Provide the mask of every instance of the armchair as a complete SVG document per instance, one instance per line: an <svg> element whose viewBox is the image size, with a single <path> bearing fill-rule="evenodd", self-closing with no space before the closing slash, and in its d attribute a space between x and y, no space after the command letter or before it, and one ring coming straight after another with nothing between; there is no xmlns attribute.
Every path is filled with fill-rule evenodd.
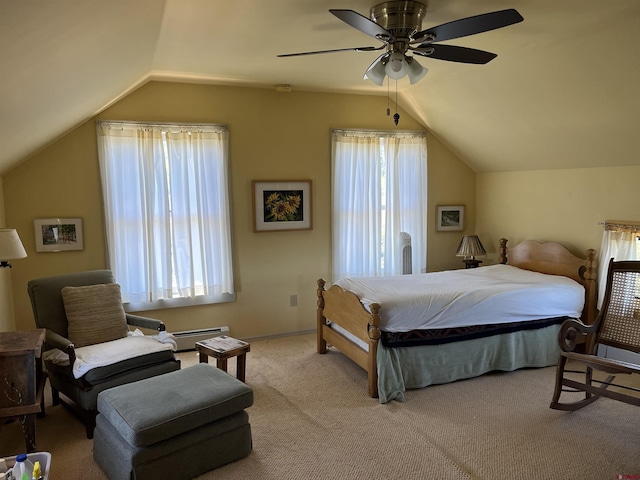
<svg viewBox="0 0 640 480"><path fill-rule="evenodd" d="M572 411L584 407L602 396L634 405L640 406L640 389L627 385L621 385L613 383L617 375L640 374L640 363L633 359L635 354L640 354L640 261L616 261L610 260L604 299L601 310L595 322L588 326L577 320L568 320L563 323L559 336L561 352L557 367L555 391L550 405L553 409ZM598 346L614 347L622 354L628 357L628 361L599 355ZM574 351L579 339L586 337L586 352L581 353ZM573 401L559 401L563 392L570 394L578 394L578 399ZM594 378L595 370L609 375L604 379Z"/></svg>
<svg viewBox="0 0 640 480"><path fill-rule="evenodd" d="M128 325L165 332L165 325L159 320L125 313L120 298L120 290L110 270L94 270L35 279L28 282L28 290L36 326L46 329L44 363L50 380L53 406L61 403L68 408L85 424L87 437L92 439L97 412L97 396L103 390L180 369L180 362L175 356L171 347L146 337L128 336ZM64 402L60 397L60 392L73 403Z"/></svg>

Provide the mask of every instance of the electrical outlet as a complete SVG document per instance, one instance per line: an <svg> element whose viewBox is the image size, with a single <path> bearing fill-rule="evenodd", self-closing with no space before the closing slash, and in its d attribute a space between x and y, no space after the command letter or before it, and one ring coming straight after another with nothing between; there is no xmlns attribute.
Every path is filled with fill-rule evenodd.
<svg viewBox="0 0 640 480"><path fill-rule="evenodd" d="M293 307L297 306L297 294L296 296L295 294L290 296L290 306Z"/></svg>

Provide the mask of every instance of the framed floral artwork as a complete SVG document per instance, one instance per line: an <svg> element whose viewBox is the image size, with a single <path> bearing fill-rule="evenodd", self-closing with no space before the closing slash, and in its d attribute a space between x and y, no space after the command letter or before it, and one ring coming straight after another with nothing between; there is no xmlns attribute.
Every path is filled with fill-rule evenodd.
<svg viewBox="0 0 640 480"><path fill-rule="evenodd" d="M312 230L312 182L308 180L288 181L262 181L252 180L253 204L254 232L267 232L289 230Z"/></svg>

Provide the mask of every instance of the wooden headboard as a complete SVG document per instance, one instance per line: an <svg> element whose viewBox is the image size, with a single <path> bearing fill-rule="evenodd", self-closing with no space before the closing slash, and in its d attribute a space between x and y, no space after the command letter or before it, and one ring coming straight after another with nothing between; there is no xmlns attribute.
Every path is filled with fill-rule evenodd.
<svg viewBox="0 0 640 480"><path fill-rule="evenodd" d="M563 245L553 242L547 242L543 243L532 240L526 240L514 247L507 248L507 239L501 237L499 249L499 263L508 264L524 269L542 273L568 277L585 286L585 307L582 318L583 322L590 324L595 320L597 291L596 282L597 273L596 254L595 249L589 249L585 252L586 258L580 258L572 254Z"/></svg>

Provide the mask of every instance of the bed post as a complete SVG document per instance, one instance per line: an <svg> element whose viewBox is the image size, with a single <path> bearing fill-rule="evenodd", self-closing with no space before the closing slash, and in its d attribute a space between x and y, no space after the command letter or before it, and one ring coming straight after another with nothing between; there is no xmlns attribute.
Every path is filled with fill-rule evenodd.
<svg viewBox="0 0 640 480"><path fill-rule="evenodd" d="M326 324L326 320L323 313L324 305L324 299L323 295L324 289L326 282L322 278L317 280L317 348L317 352L323 354L327 353L327 346L326 342L323 337L323 329Z"/></svg>
<svg viewBox="0 0 640 480"><path fill-rule="evenodd" d="M370 306L370 312L371 322L368 329L369 343L367 372L368 370L368 386L369 396L373 398L378 397L378 391L377 356L378 344L381 337L381 332L379 328L380 320L379 311L381 307L379 303L372 303Z"/></svg>
<svg viewBox="0 0 640 480"><path fill-rule="evenodd" d="M501 238L499 241L499 257L498 259L500 264L507 264L508 259L507 256L507 244L508 240L505 238Z"/></svg>
<svg viewBox="0 0 640 480"><path fill-rule="evenodd" d="M585 299L586 315L583 315L583 321L589 325L595 322L597 306L597 284L596 280L597 274L597 265L595 260L596 252L594 249L587 249L586 254L585 269L583 274L585 290Z"/></svg>

